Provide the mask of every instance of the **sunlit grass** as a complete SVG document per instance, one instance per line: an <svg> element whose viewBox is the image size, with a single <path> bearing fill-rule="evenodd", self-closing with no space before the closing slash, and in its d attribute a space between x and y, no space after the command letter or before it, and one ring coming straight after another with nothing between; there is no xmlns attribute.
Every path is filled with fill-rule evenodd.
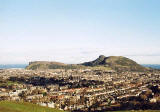
<svg viewBox="0 0 160 112"><path fill-rule="evenodd" d="M0 112L65 112L57 109L55 109L49 108L40 106L33 104L29 103L17 102L2 101L0 103Z"/></svg>
<svg viewBox="0 0 160 112"><path fill-rule="evenodd" d="M125 111L105 111L108 112L160 112L160 110L133 110L127 111L123 110Z"/></svg>

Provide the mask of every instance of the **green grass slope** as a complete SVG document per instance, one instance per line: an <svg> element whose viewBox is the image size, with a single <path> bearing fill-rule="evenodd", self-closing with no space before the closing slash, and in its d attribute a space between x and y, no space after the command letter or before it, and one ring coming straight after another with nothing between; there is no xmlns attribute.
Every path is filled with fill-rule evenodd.
<svg viewBox="0 0 160 112"><path fill-rule="evenodd" d="M67 112L65 111L64 111L56 109L45 107L40 106L33 104L29 103L15 102L4 101L0 101L0 112ZM133 110L129 111L105 111L108 112L160 112L160 110L141 110L135 111L137 110Z"/></svg>
<svg viewBox="0 0 160 112"><path fill-rule="evenodd" d="M0 112L65 112L57 109L56 109L44 107L29 103L16 102L2 101L0 103Z"/></svg>
<svg viewBox="0 0 160 112"><path fill-rule="evenodd" d="M160 112L160 110L131 110L129 111L105 111L108 112Z"/></svg>

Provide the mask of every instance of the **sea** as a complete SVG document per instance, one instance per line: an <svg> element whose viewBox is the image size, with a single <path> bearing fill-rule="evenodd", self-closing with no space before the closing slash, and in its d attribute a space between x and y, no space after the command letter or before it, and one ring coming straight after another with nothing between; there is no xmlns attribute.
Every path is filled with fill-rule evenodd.
<svg viewBox="0 0 160 112"><path fill-rule="evenodd" d="M148 67L156 69L160 69L160 64L143 64L142 66Z"/></svg>
<svg viewBox="0 0 160 112"><path fill-rule="evenodd" d="M0 64L0 69L14 69L19 68L17 69L21 68L25 68L25 67L29 65L27 64Z"/></svg>
<svg viewBox="0 0 160 112"><path fill-rule="evenodd" d="M26 68L27 65L28 67L28 64L0 64L0 69L7 69L20 68ZM144 64L141 66L150 67L156 69L160 69L160 64Z"/></svg>

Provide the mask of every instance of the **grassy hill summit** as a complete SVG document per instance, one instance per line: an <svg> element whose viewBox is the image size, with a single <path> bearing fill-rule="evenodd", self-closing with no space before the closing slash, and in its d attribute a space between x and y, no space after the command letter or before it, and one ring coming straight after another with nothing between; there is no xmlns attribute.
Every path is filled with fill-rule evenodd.
<svg viewBox="0 0 160 112"><path fill-rule="evenodd" d="M134 61L128 58L121 56L113 56L105 57L104 55L100 55L96 60L88 62L82 63L82 65L87 66L93 66L91 67L98 66L104 66L109 67L117 71L125 71L123 70L127 71L125 70L132 71L145 71L149 69L140 65Z"/></svg>
<svg viewBox="0 0 160 112"><path fill-rule="evenodd" d="M128 58L121 56L111 56L107 57L103 55L100 55L98 58L93 61L81 63L82 64L66 64L58 62L39 61L31 62L28 64L30 65L25 68L29 69L33 69L31 70L40 69L72 69L81 68L92 67L90 68L99 67L99 68L102 67L109 68L113 70L120 71L145 71L150 69L145 67L144 67L140 65L134 61Z"/></svg>

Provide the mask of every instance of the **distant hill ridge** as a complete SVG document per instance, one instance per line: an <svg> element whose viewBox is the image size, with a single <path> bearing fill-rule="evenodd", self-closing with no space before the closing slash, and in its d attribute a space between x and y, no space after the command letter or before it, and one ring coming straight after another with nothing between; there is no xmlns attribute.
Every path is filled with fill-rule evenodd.
<svg viewBox="0 0 160 112"><path fill-rule="evenodd" d="M91 67L98 66L104 66L109 67L117 71L123 71L127 70L128 71L145 71L149 69L138 64L134 61L128 58L121 56L113 56L105 57L104 55L100 55L96 60L88 62L83 63L80 65L89 66L93 66Z"/></svg>
<svg viewBox="0 0 160 112"><path fill-rule="evenodd" d="M66 65L66 64L58 62L52 61L51 62L47 61L36 61L32 62L29 62L29 65L34 64L51 64L62 65Z"/></svg>
<svg viewBox="0 0 160 112"><path fill-rule="evenodd" d="M134 61L128 58L121 56L111 56L107 57L103 55L100 55L98 58L93 61L81 63L82 64L66 64L58 62L39 61L31 62L28 64L30 65L25 68L30 69L34 69L32 70L39 69L68 69L84 68L86 67L103 67L110 68L117 71L145 71L150 69L145 67L144 67L138 64Z"/></svg>
<svg viewBox="0 0 160 112"><path fill-rule="evenodd" d="M54 62L53 60L53 62L47 61L33 61L35 62L31 62L30 61L29 66L26 67L26 69L30 69L34 70L39 69L71 69L84 68L84 66L82 65L70 64L66 64L58 62Z"/></svg>

